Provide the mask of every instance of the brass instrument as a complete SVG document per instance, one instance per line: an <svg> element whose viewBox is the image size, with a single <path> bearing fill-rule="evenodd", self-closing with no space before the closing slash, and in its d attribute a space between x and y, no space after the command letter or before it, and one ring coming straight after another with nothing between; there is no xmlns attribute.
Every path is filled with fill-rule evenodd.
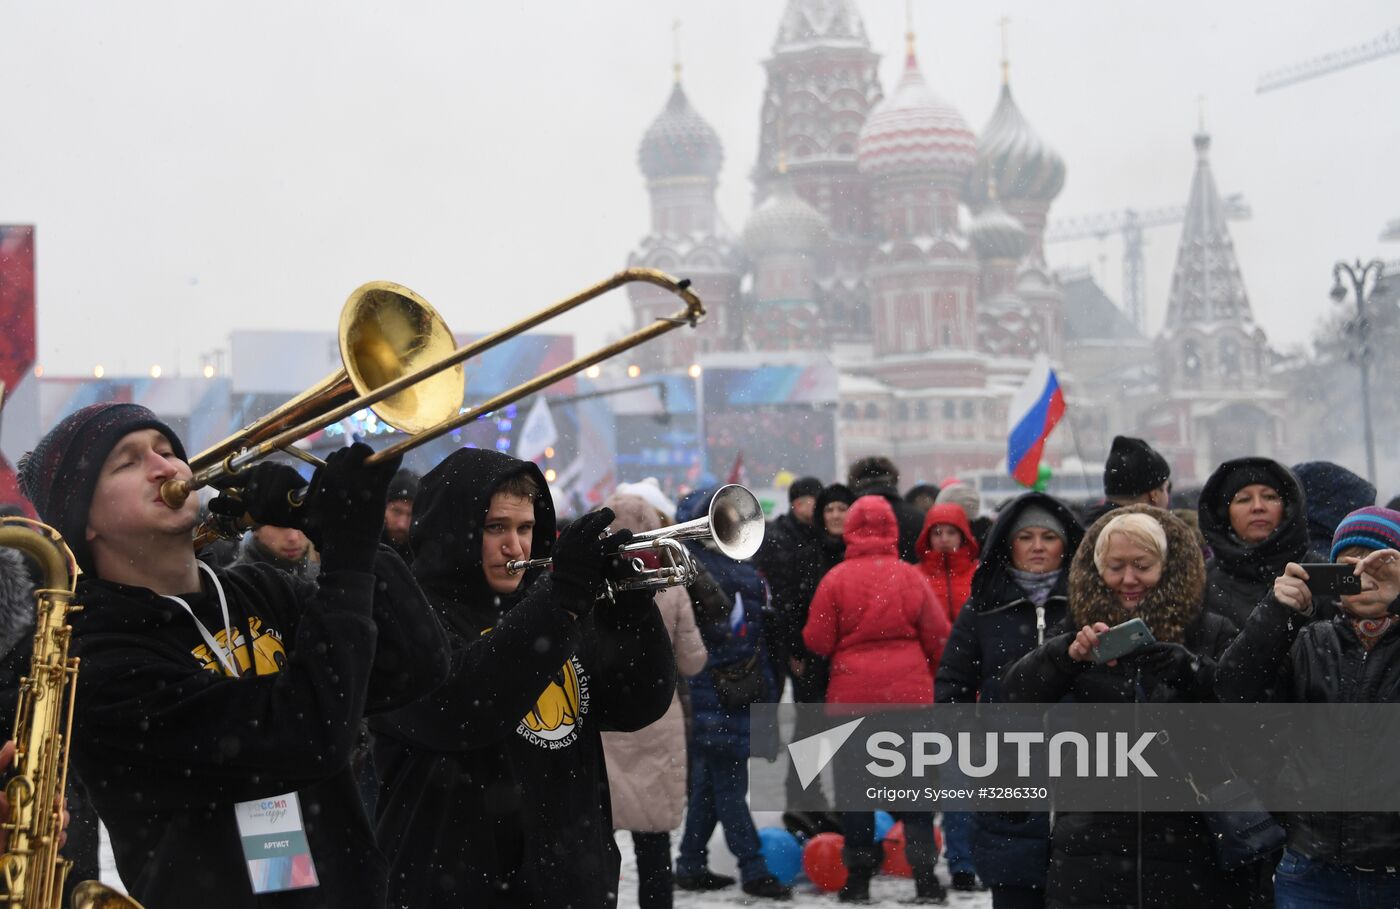
<svg viewBox="0 0 1400 909"><path fill-rule="evenodd" d="M692 584L700 570L690 552L682 543L689 540L709 540L725 555L736 560L751 558L762 545L766 528L762 507L755 495L742 485L732 484L721 487L715 494L705 517L637 534L617 551L624 554L654 551L661 559L661 567L647 570L638 558L633 560L634 577L609 584L612 591L655 589ZM552 559L513 560L506 563L508 573L515 574L530 568L551 565Z"/></svg>
<svg viewBox="0 0 1400 909"><path fill-rule="evenodd" d="M574 374L683 325L696 326L705 316L704 304L689 288L690 280L679 280L656 269L628 268L584 290L437 359L430 356L439 346L406 331L401 337L390 337L375 316L363 317L358 313L365 288L377 288L383 295L401 295L438 318L427 303L406 288L383 281L363 286L350 297L341 316L340 343L345 369L331 378L349 377L360 394L346 401L340 383L326 389L322 383L190 461L195 476L188 480L167 480L161 487L162 500L178 509L195 489L237 474L245 467L279 450L310 459L290 447L293 443L360 410L387 400L398 415L376 411L382 419L410 433L410 437L369 456L367 463L380 463L439 437ZM651 325L471 407L462 408L463 362L609 291L633 282L651 283L679 296L686 305L673 315L656 319ZM373 364L371 369L361 365L366 359ZM358 334L351 336L350 326L357 327Z"/></svg>
<svg viewBox="0 0 1400 909"><path fill-rule="evenodd" d="M55 529L36 521L15 517L0 519L0 546L15 548L33 557L41 566L45 586L36 591L37 611L33 653L29 674L21 680L13 739L16 743L14 774L5 788L11 814L1 825L8 835L8 849L0 858L0 877L6 890L0 902L14 909L60 909L65 879L72 865L59 854L59 840L62 830L62 797L65 792L79 659L67 657L71 628L67 623L67 613L82 608L72 604L77 574L75 559ZM74 892L73 909L140 909L139 903L96 881L85 881Z"/></svg>

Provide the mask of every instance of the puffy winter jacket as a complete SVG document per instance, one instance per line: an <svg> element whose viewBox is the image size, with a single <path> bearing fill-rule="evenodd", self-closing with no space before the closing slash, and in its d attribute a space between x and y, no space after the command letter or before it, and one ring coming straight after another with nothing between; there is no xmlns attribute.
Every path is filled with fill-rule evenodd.
<svg viewBox="0 0 1400 909"><path fill-rule="evenodd" d="M843 535L847 545L846 559L825 575L813 599L803 635L808 650L831 658L831 673L827 693L827 703L932 703L934 674L951 628L946 615L920 571L898 559L898 529L893 509L882 496L866 496L858 499L848 514Z"/></svg>
<svg viewBox="0 0 1400 909"><path fill-rule="evenodd" d="M1067 612L1067 570L1063 570L1047 601L1037 608L1007 571L1011 563L1011 529L1022 510L1034 504L1057 516L1069 538L1062 564L1067 568L1084 532L1071 510L1058 500L1040 493L1026 493L1003 509L990 533L972 582L970 598L958 616L936 676L935 694L937 703L993 702L999 700L1000 675L1004 667L1043 643L1046 628L1061 623ZM1040 812L985 812L976 814L973 848L976 872L989 886L1044 888L1049 857L1050 815Z"/></svg>
<svg viewBox="0 0 1400 909"><path fill-rule="evenodd" d="M1185 683L1171 683L1152 675L1127 658L1112 666L1077 662L1068 657L1068 648L1078 628L1099 621L1117 625L1129 615L1105 585L1093 562L1094 541L1110 519L1106 514L1088 530L1070 569L1070 615L1053 637L1009 667L1003 676L1003 694L1008 701L1099 703L1190 703L1215 700L1213 686L1215 663L1236 632L1224 618L1201 609L1206 571L1192 531L1167 511L1136 504L1123 510L1145 513L1159 521L1166 532L1169 548L1160 581L1132 614L1145 620L1157 640L1181 643L1199 658L1199 668ZM1047 907L1152 906L1232 907L1244 905L1243 879L1228 878L1217 870L1210 834L1199 813L1061 812L1055 816L1047 895Z"/></svg>
<svg viewBox="0 0 1400 909"><path fill-rule="evenodd" d="M929 511L916 544L920 568L929 580L936 597L943 606L950 622L954 621L970 595L972 577L977 567L980 547L972 532L965 512L960 506L949 502L936 505ZM931 532L937 524L953 525L962 534L963 542L955 551L948 553L932 550Z"/></svg>
<svg viewBox="0 0 1400 909"><path fill-rule="evenodd" d="M1216 691L1222 701L1251 703L1266 699L1294 703L1400 703L1400 627L1388 630L1368 654L1348 619L1341 614L1327 621L1306 622L1271 596L1253 612L1240 635L1221 657L1216 678ZM1393 813L1295 813L1287 816L1288 846L1317 862L1372 867L1400 865L1400 815ZM1336 772L1325 765L1288 768L1302 780ZM1337 739L1333 745L1339 753L1355 746L1347 739Z"/></svg>

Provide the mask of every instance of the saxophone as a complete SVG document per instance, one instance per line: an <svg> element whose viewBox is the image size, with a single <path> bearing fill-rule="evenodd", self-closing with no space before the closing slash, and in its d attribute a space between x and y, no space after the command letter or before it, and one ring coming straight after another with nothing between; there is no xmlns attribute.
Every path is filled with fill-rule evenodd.
<svg viewBox="0 0 1400 909"><path fill-rule="evenodd" d="M0 518L0 547L12 547L34 558L42 568L44 586L36 591L37 613L30 673L21 682L13 737L16 744L13 776L4 788L11 814L0 825L8 836L7 851L0 855L0 885L6 887L0 905L11 909L61 909L63 887L72 864L58 853L63 822L61 804L66 784L79 659L67 656L71 629L66 621L67 613L81 608L72 604L78 571L73 556L56 529L26 518ZM85 881L74 890L72 909L141 909L139 903L97 881Z"/></svg>

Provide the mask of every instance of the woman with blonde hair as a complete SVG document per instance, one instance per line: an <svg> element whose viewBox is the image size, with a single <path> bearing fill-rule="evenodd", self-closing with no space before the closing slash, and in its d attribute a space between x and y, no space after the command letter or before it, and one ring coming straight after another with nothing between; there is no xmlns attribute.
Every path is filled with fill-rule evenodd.
<svg viewBox="0 0 1400 909"><path fill-rule="evenodd" d="M1214 701L1214 664L1236 632L1225 618L1202 609L1206 567L1190 528L1167 511L1136 504L1105 514L1091 526L1070 567L1069 618L1046 642L1007 669L1001 690L1007 701L1054 703L1068 698L1077 703L1190 703ZM1055 814L1047 895L1048 907L1123 906L1217 909L1248 905L1248 883L1243 873L1218 871L1212 836L1199 813L1094 813L1063 811ZM1135 616L1145 622L1157 641L1121 659L1100 664L1092 661L1100 634Z"/></svg>

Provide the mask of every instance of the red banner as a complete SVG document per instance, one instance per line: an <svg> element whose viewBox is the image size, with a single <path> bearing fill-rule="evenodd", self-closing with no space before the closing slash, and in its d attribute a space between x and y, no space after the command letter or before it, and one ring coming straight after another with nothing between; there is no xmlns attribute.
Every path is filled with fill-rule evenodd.
<svg viewBox="0 0 1400 909"><path fill-rule="evenodd" d="M30 374L36 355L34 228L30 226L0 226L0 383L4 384L0 397L0 419L2 419L5 400ZM17 479L12 465L0 454L0 503L19 503L28 508L18 490Z"/></svg>

